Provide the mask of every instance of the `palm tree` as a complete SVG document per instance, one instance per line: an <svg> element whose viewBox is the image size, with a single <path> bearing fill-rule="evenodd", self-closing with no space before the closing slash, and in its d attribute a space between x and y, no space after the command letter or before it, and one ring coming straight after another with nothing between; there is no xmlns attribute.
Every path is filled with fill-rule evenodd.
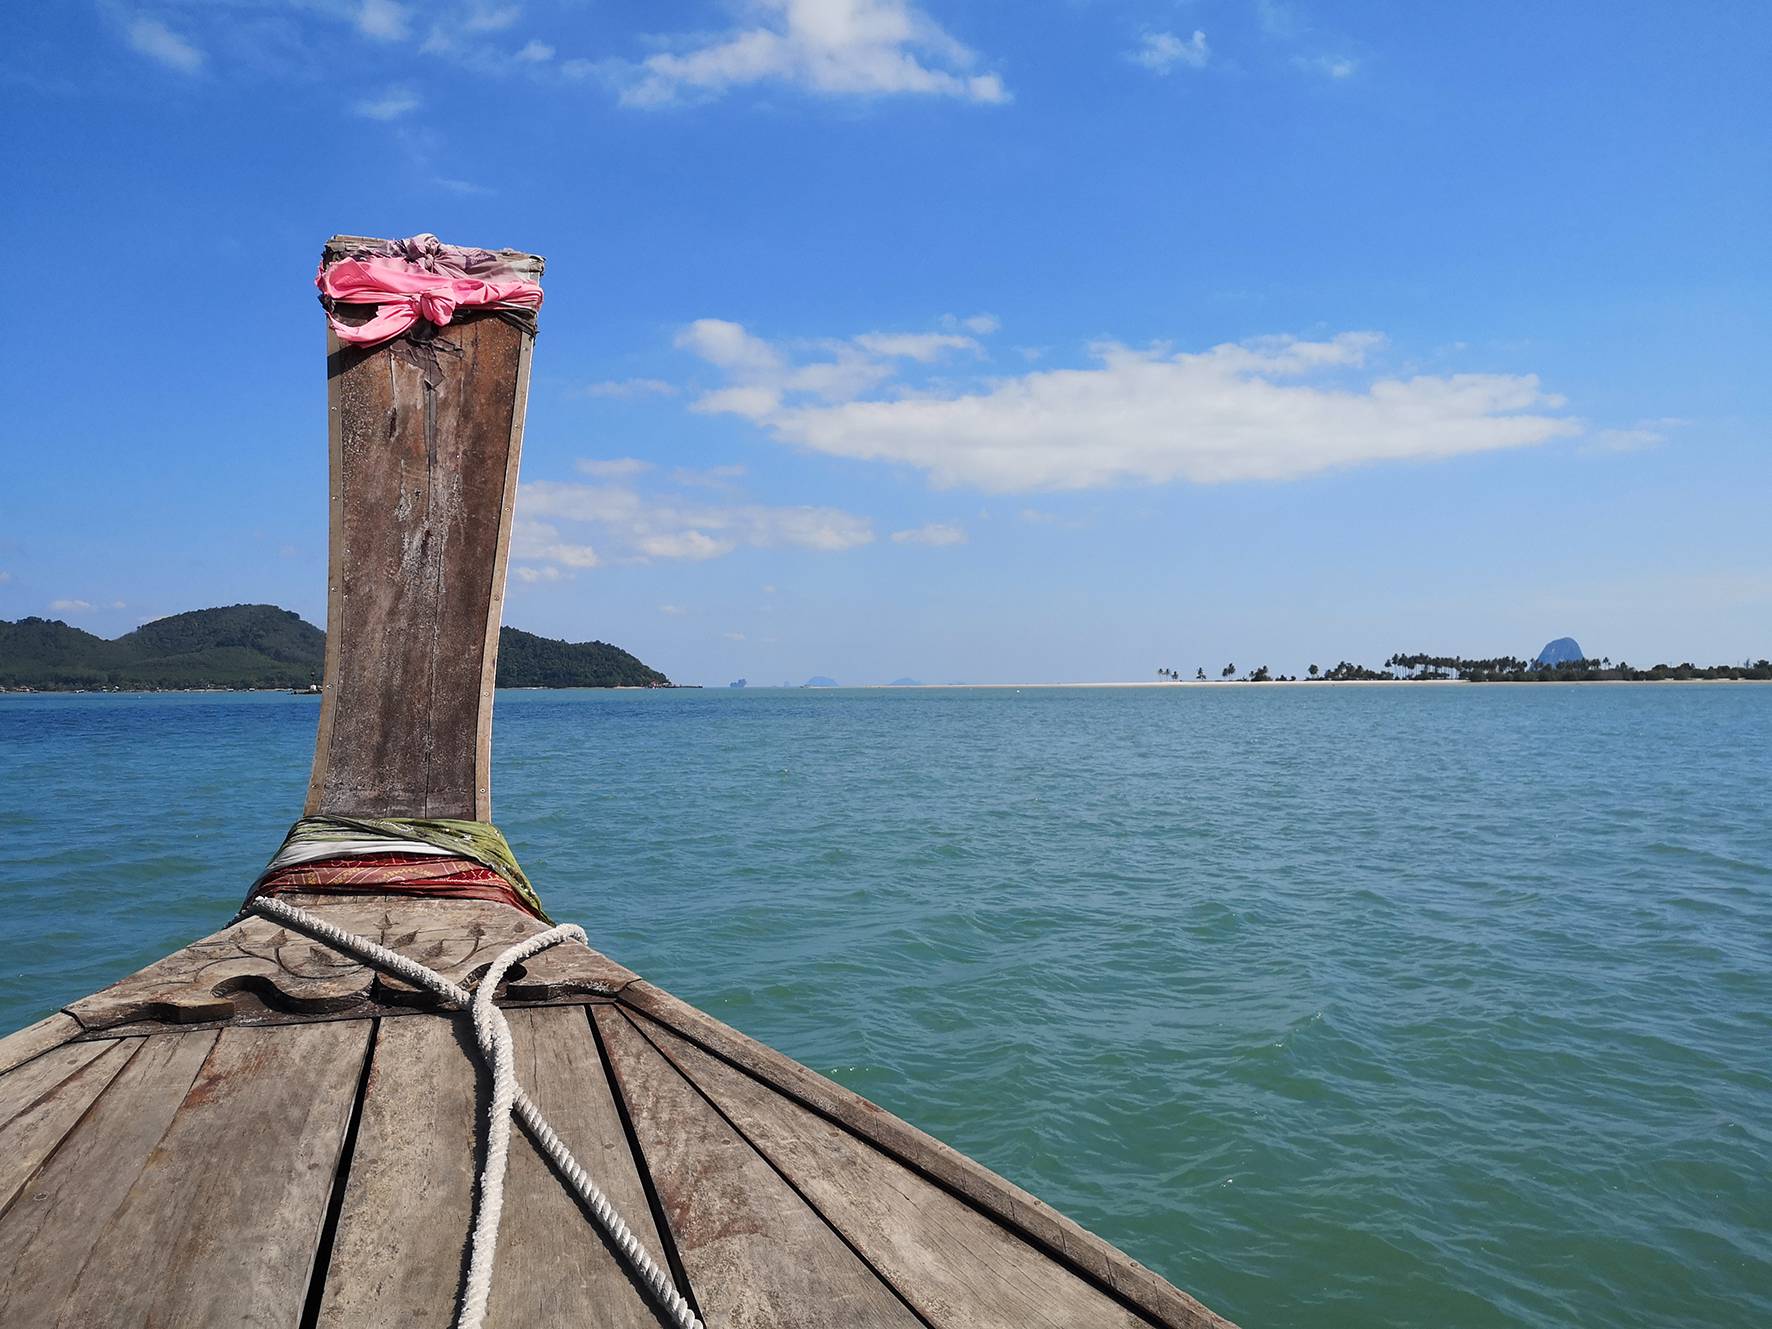
<svg viewBox="0 0 1772 1329"><path fill-rule="evenodd" d="M1309 666L1308 672L1311 678L1316 678L1319 674L1319 667L1314 663Z"/></svg>
<svg viewBox="0 0 1772 1329"><path fill-rule="evenodd" d="M1228 663L1221 672L1221 677L1226 678L1230 678L1235 674L1236 670L1234 663Z"/></svg>

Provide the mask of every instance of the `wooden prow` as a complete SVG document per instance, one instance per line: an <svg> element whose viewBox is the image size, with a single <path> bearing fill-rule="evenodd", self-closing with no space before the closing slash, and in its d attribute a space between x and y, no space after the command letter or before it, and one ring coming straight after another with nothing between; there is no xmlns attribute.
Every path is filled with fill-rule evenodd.
<svg viewBox="0 0 1772 1329"><path fill-rule="evenodd" d="M534 334L493 312L464 313L447 326L368 348L346 345L329 330L330 551L325 679L315 757L305 810L308 815L490 819L490 739L498 638ZM326 247L327 262L377 241L336 236ZM520 274L539 281L543 259L504 251Z"/></svg>

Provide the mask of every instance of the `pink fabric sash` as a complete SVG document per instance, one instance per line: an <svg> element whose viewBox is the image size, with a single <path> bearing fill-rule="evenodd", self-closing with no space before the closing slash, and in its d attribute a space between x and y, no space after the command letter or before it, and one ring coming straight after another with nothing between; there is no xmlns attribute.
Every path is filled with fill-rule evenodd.
<svg viewBox="0 0 1772 1329"><path fill-rule="evenodd" d="M433 235L422 235L386 246L390 252L365 253L322 266L316 278L334 332L343 343L373 346L403 334L422 319L438 326L450 324L458 309L507 309L533 312L542 304L543 294L538 283L510 275L502 259L489 252L442 245ZM361 325L343 322L331 308L331 302L376 305L376 315Z"/></svg>

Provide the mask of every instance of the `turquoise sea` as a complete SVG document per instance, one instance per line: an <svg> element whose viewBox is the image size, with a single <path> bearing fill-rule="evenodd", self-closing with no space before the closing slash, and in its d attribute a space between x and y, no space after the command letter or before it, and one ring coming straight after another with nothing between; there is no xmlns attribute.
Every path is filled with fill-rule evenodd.
<svg viewBox="0 0 1772 1329"><path fill-rule="evenodd" d="M1764 1326L1772 1323L1772 688L1728 684L1019 690L501 693L496 726L496 815L556 917L584 923L596 945L680 995L866 1094L1033 1190L1236 1320L1257 1326ZM281 695L0 696L0 1029L22 1024L224 923L301 804L318 704Z"/></svg>

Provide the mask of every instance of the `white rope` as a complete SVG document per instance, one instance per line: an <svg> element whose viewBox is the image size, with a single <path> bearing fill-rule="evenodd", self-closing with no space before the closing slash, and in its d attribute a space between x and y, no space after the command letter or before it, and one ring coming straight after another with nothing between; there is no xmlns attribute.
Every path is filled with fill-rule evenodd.
<svg viewBox="0 0 1772 1329"><path fill-rule="evenodd" d="M479 1205L471 1241L468 1273L462 1291L455 1329L481 1329L490 1292L501 1211L513 1109L527 1127L536 1145L553 1163L663 1311L681 1329L703 1329L702 1322L518 1084L514 1068L512 1037L508 1022L494 1002L495 991L511 966L566 939L589 944L582 927L567 924L538 933L508 948L495 959L473 993L404 955L343 930L314 914L272 897L260 896L241 913L256 912L314 936L440 995L451 1005L470 1010L478 1045L493 1074L493 1092L489 1107L487 1154L478 1178Z"/></svg>

